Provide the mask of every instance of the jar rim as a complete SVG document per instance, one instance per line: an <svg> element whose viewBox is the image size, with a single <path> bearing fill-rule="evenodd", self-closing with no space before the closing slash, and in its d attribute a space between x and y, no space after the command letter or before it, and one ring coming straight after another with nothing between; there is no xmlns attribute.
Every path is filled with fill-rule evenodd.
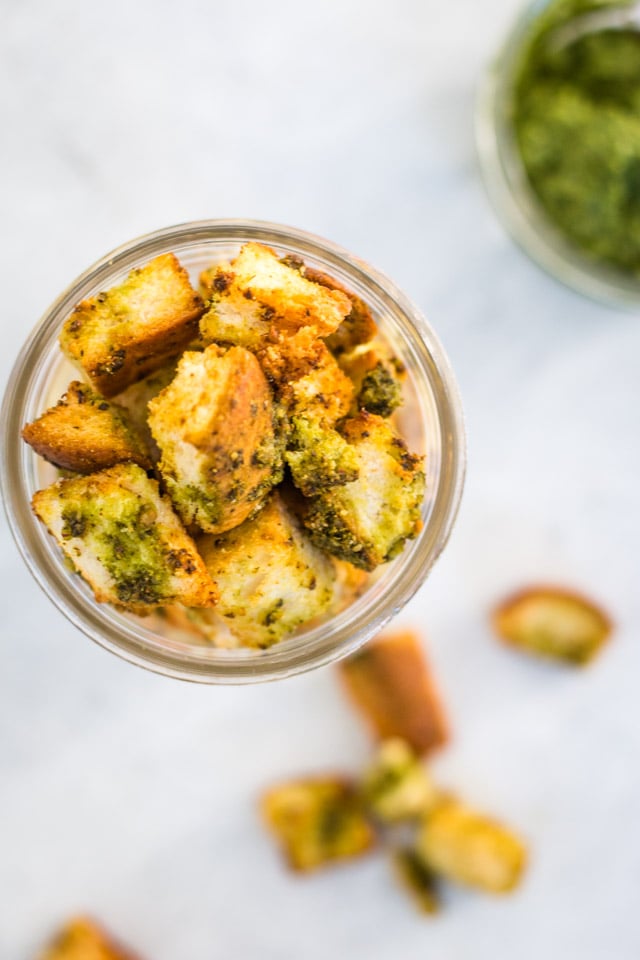
<svg viewBox="0 0 640 960"><path fill-rule="evenodd" d="M415 306L388 278L342 248L305 231L263 221L239 219L214 219L183 223L154 231L116 247L77 277L48 308L27 339L10 375L0 415L2 419L0 482L10 529L28 568L42 589L69 621L97 643L130 662L170 677L208 683L248 683L286 677L322 666L352 652L373 635L414 595L448 540L458 509L465 475L465 434L460 396L450 364L433 330ZM60 356L56 341L60 325L80 299L114 282L113 277L165 252L174 251L179 259L186 250L208 243L240 244L252 239L331 265L352 284L366 289L387 307L399 325L398 334L416 359L434 395L442 440L442 474L427 525L385 569L384 581L392 570L392 578L384 589L370 590L335 617L262 651L221 651L216 648L154 642L153 634L106 604L97 604L84 585L72 581L49 537L31 512L28 491L36 454L21 440L21 429L35 400L38 383L44 382L48 368Z"/></svg>
<svg viewBox="0 0 640 960"><path fill-rule="evenodd" d="M477 93L475 115L476 148L485 189L491 204L503 226L524 252L547 273L567 286L589 298L618 308L636 310L640 307L640 279L590 257L573 244L550 219L532 189L516 142L510 109L514 78L521 62L521 57L537 20L555 0L530 0L517 15L498 50L484 72Z"/></svg>

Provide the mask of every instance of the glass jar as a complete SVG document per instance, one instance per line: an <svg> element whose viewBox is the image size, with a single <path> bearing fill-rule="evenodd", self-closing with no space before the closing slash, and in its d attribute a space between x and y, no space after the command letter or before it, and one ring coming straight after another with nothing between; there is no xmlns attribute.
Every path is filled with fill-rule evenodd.
<svg viewBox="0 0 640 960"><path fill-rule="evenodd" d="M486 72L481 83L476 107L476 140L483 177L490 200L503 224L514 239L531 258L557 279L583 294L613 306L636 309L640 306L640 279L590 258L570 242L548 217L530 185L518 148L512 119L514 86L526 47L540 20L557 0L533 0L519 15L497 55Z"/></svg>
<svg viewBox="0 0 640 960"><path fill-rule="evenodd" d="M16 542L35 579L64 615L90 638L130 662L169 676L207 683L252 682L282 678L329 663L354 651L391 619L415 593L445 545L455 519L463 484L465 455L462 413L457 387L447 359L433 331L409 300L385 277L335 245L298 230L262 222L212 219L165 228L119 247L77 278L48 310L23 347L11 375L2 409L3 439L1 478L7 515ZM56 340L63 322L77 303L122 281L130 270L165 252L173 251L196 282L199 272L213 262L233 257L242 243L256 239L283 254L299 255L311 266L335 277L369 303L382 334L408 369L400 427L413 449L426 453L428 490L423 509L423 529L395 560L376 571L364 593L341 612L266 650L238 649L227 650L179 636L159 618L139 618L95 601L86 583L69 572L59 548L30 510L32 493L56 479L56 471L37 456L20 438L21 427L54 403L77 373L63 356Z"/></svg>

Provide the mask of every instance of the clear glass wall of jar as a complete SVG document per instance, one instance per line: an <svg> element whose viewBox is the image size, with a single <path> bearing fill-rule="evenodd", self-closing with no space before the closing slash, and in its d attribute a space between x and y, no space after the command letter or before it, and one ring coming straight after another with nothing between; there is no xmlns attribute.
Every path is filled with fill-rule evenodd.
<svg viewBox="0 0 640 960"><path fill-rule="evenodd" d="M405 296L385 277L336 246L304 232L267 223L239 220L213 220L190 223L164 229L126 244L112 252L77 278L48 310L27 341L13 369L2 409L2 486L9 523L21 554L39 585L70 622L99 644L130 662L168 676L208 683L247 683L282 678L329 663L354 651L393 617L416 592L448 540L463 487L465 459L463 419L458 391L447 359L432 329ZM243 242L251 239L267 244L282 254L295 254L350 288L371 306L381 332L408 370L400 425L412 448L425 453L428 491L423 508L423 528L416 539L408 543L399 557L376 572L364 593L343 611L266 650L222 649L177 637L159 618L140 619L95 601L87 585L69 571L55 543L29 509L33 492L55 479L56 473L21 440L21 427L55 402L76 374L61 353L57 339L62 324L77 302L120 282L130 270L165 252L173 251L195 280L204 266L233 256Z"/></svg>

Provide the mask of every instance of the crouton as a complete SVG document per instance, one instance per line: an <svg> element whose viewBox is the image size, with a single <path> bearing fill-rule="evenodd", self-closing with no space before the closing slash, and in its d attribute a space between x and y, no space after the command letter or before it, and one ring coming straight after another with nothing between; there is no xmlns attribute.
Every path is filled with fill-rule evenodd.
<svg viewBox="0 0 640 960"><path fill-rule="evenodd" d="M140 960L129 950L118 944L103 930L94 921L81 917L70 921L56 936L52 942L42 951L38 955L38 960Z"/></svg>
<svg viewBox="0 0 640 960"><path fill-rule="evenodd" d="M440 909L440 900L436 876L422 861L414 850L410 848L403 848L392 852L392 865L395 873L401 885L410 895L420 912L430 915L438 913Z"/></svg>
<svg viewBox="0 0 640 960"><path fill-rule="evenodd" d="M280 334L259 353L260 361L266 374L274 385L278 398L290 416L301 415L314 418L323 424L331 426L347 415L353 404L354 388L350 379L340 368L335 359L322 340L311 338L306 328L291 336Z"/></svg>
<svg viewBox="0 0 640 960"><path fill-rule="evenodd" d="M366 806L376 818L384 823L396 823L401 821L418 819L435 806L440 795L425 767L408 744L400 738L391 738L381 743L374 761L365 772L362 783L362 791Z"/></svg>
<svg viewBox="0 0 640 960"><path fill-rule="evenodd" d="M404 373L404 366L380 343L356 348L351 352L342 354L338 359L341 368L350 378L354 386L355 397L354 412L362 409L385 418L389 417L402 403L402 377Z"/></svg>
<svg viewBox="0 0 640 960"><path fill-rule="evenodd" d="M396 556L402 549L406 540L417 536L421 522L421 506L424 498L425 480L421 457L409 453L403 440L397 436L388 422L377 416L363 412L343 425L341 432L357 454L359 476L355 481L323 491L308 500L303 515L303 521L315 543L321 548L366 570L371 570Z"/></svg>
<svg viewBox="0 0 640 960"><path fill-rule="evenodd" d="M358 345L370 341L376 335L377 329L371 310L366 303L334 278L324 273L306 265L302 259L294 255L289 255L282 258L281 262L297 270L307 279L329 289L339 291L347 295L351 303L351 309L337 329L326 337L326 344L333 353L337 355Z"/></svg>
<svg viewBox="0 0 640 960"><path fill-rule="evenodd" d="M335 601L337 574L331 559L312 545L299 523L279 493L274 493L260 513L252 520L219 537L207 535L198 540L198 547L211 576L220 588L220 599L216 611L226 622L230 630L240 638L244 645L265 648L281 640L299 626L327 612Z"/></svg>
<svg viewBox="0 0 640 960"><path fill-rule="evenodd" d="M525 589L504 601L494 612L493 621L497 633L507 644L538 656L559 660L572 665L585 665L594 658L610 635L612 628L611 621L605 612L588 599L571 591L549 586Z"/></svg>
<svg viewBox="0 0 640 960"><path fill-rule="evenodd" d="M289 865L296 871L310 871L332 862L351 859L369 851L374 844L374 834L362 811L356 791L350 782L338 777L325 777L292 781L270 789L263 797L261 807L265 822L278 841Z"/></svg>
<svg viewBox="0 0 640 960"><path fill-rule="evenodd" d="M236 649L242 646L241 640L230 631L228 624L215 608L187 608L178 603L160 608L156 612L161 618L165 624L182 634L222 649Z"/></svg>
<svg viewBox="0 0 640 960"><path fill-rule="evenodd" d="M209 308L201 320L200 330L205 341L225 342L252 348L267 339L272 329L293 332L303 327L312 327L317 337L332 334L352 308L351 301L344 293L321 286L306 279L296 270L281 262L275 252L262 244L250 242L243 246L234 260L212 267L200 276L201 288L209 301Z"/></svg>
<svg viewBox="0 0 640 960"><path fill-rule="evenodd" d="M125 408L132 423L139 434L144 440L146 447L150 452L155 463L161 455L153 438L148 423L148 403L162 391L174 378L177 367L177 358L172 358L169 362L145 378L129 386L115 398L118 405Z"/></svg>
<svg viewBox="0 0 640 960"><path fill-rule="evenodd" d="M123 283L80 303L65 322L59 340L63 352L84 371L97 391L106 397L111 397L163 365L168 358L185 348L197 333L198 321L204 310L202 301L192 288L186 271L172 253L155 258L143 267L132 270Z"/></svg>
<svg viewBox="0 0 640 960"><path fill-rule="evenodd" d="M417 636L409 630L382 635L340 664L338 668L348 692L376 737L381 738L400 737L420 756L446 744L448 738L447 723L439 695L421 644Z"/></svg>
<svg viewBox="0 0 640 960"><path fill-rule="evenodd" d="M526 864L526 848L522 841L514 834L498 823L468 808L452 798L448 798L427 815L421 827L416 844L416 851L420 860L427 868L452 880L491 893L505 893L514 889L520 881Z"/></svg>
<svg viewBox="0 0 640 960"><path fill-rule="evenodd" d="M174 505L185 523L211 533L221 533L237 526L257 512L271 488L281 481L283 473L281 431L276 430L276 412L268 384L255 356L243 348L235 347L225 350L212 344L202 352L185 352L179 361L176 375L170 385L148 403L150 430L161 452L159 468Z"/></svg>
<svg viewBox="0 0 640 960"><path fill-rule="evenodd" d="M151 459L134 427L128 420L126 411L95 393L89 385L73 381L57 405L49 409L36 420L26 425L22 431L23 439L41 456L58 467L78 473L88 473L115 465L120 462L133 461L148 470L152 465Z"/></svg>
<svg viewBox="0 0 640 960"><path fill-rule="evenodd" d="M160 496L157 482L149 478L139 466L130 463L118 465L88 476L61 480L35 494L32 501L33 511L46 526L75 568L90 585L98 602L110 602L135 611L164 603L181 602L188 606L210 606L215 603L217 592L193 543L173 511L167 498Z"/></svg>
<svg viewBox="0 0 640 960"><path fill-rule="evenodd" d="M288 448L285 454L285 459L290 469L294 484L307 497L335 486L354 481L358 478L358 459L355 451L337 431L329 427L324 427L317 421L307 416L292 417Z"/></svg>

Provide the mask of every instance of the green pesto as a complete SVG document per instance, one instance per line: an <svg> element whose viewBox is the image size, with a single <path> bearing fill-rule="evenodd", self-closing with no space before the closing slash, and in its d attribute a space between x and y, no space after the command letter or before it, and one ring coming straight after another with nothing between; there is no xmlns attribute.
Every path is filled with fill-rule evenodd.
<svg viewBox="0 0 640 960"><path fill-rule="evenodd" d="M640 33L630 29L604 29L563 45L550 42L554 30L577 15L613 4L586 0L558 0L552 3L531 37L520 71L513 104L516 138L529 181L551 221L584 253L629 273L640 273Z"/></svg>
<svg viewBox="0 0 640 960"><path fill-rule="evenodd" d="M167 562L166 552L155 527L156 513L154 505L146 502L133 493L129 494L120 488L111 498L94 501L86 499L69 501L62 514L63 525L62 534L63 538L82 538L113 579L119 601L129 604L155 604L166 598L170 566Z"/></svg>
<svg viewBox="0 0 640 960"><path fill-rule="evenodd" d="M165 479L167 490L175 506L186 522L200 524L205 520L207 524L214 525L218 524L222 518L224 505L215 485L208 483L201 486L194 484L182 484L167 475Z"/></svg>
<svg viewBox="0 0 640 960"><path fill-rule="evenodd" d="M304 495L311 496L329 488L354 481L358 476L358 459L354 450L340 434L333 429L324 427L315 420L305 417L293 417L289 449L284 453L294 483Z"/></svg>
<svg viewBox="0 0 640 960"><path fill-rule="evenodd" d="M402 394L400 381L394 376L389 366L381 361L367 373L363 379L357 398L357 403L359 408L382 417L389 417L402 402Z"/></svg>

